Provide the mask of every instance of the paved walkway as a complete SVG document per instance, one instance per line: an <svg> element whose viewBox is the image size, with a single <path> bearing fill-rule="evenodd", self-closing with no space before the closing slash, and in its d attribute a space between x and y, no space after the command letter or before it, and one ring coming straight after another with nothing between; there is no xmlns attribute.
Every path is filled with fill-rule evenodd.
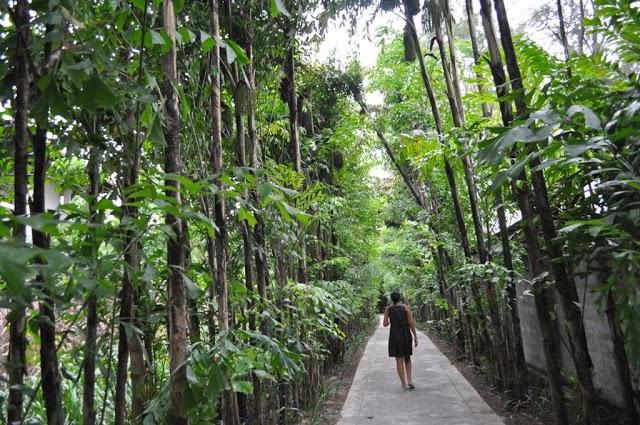
<svg viewBox="0 0 640 425"><path fill-rule="evenodd" d="M436 347L425 334L418 332L419 346L414 348L413 363L413 379L417 389L404 391L400 387L400 382L395 369L395 361L388 357L387 346L389 328L384 328L381 324L368 342L342 410L341 419L337 425L495 425L504 423L478 394L471 385Z"/></svg>

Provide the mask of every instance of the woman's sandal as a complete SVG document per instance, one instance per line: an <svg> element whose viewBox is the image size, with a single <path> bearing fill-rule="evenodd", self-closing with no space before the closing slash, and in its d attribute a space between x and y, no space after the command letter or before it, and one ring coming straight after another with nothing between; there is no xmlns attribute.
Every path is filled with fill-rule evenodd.
<svg viewBox="0 0 640 425"><path fill-rule="evenodd" d="M409 384L408 387L409 390L411 390L415 389L415 386L413 384Z"/></svg>

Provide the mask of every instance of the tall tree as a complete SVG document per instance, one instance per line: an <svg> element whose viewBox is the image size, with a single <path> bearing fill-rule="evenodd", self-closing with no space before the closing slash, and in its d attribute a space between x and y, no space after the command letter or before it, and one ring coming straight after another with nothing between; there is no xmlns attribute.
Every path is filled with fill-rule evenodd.
<svg viewBox="0 0 640 425"><path fill-rule="evenodd" d="M288 42L288 47L285 60L285 81L289 114L290 149L292 154L292 159L295 171L303 174L299 132L299 124L298 120L299 116L296 83L295 48L295 25L293 21L288 23L289 28L287 32ZM300 245L300 257L298 275L299 280L304 283L308 283L308 275L306 253L306 242L304 234L304 226L300 224L301 236L299 241Z"/></svg>
<svg viewBox="0 0 640 425"><path fill-rule="evenodd" d="M562 385L558 348L555 341L553 324L550 312L553 305L553 296L542 277L544 272L538 240L537 228L534 223L532 209L530 203L530 190L526 176L523 172L518 178L518 183L513 185L513 193L517 200L522 215L521 223L526 245L530 271L536 280L534 286L535 294L534 298L538 321L542 335L546 369L550 388L555 424L560 425L568 424L568 420ZM501 115L504 127L510 125L513 120L512 104L506 99L509 93L501 55L493 24L490 0L481 0L481 16L490 58L489 64L500 105Z"/></svg>
<svg viewBox="0 0 640 425"><path fill-rule="evenodd" d="M472 47L474 61L477 66L479 64L480 56L480 51L477 39L476 18L473 6L473 0L465 0L465 7L467 18L470 39ZM485 117L491 117L491 108L486 102L482 102L481 105L482 115ZM479 82L477 84L478 91L481 95L484 91L483 84L480 82L483 78L481 73L476 72L476 76Z"/></svg>
<svg viewBox="0 0 640 425"><path fill-rule="evenodd" d="M565 58L565 62L567 63L567 74L571 79L572 73L570 63L569 65L570 55L568 41L566 31L565 21L564 16L562 4L562 0L556 0L556 4L559 23L560 36Z"/></svg>
<svg viewBox="0 0 640 425"><path fill-rule="evenodd" d="M214 280L218 285L217 291L218 303L218 319L220 332L224 335L229 329L228 292L228 252L226 202L223 194L224 186L221 178L224 170L222 137L221 100L221 64L219 47L217 42L212 53L211 111L211 151L214 179L218 191L214 196L214 219L218 232L215 239L215 260L216 275ZM234 391L226 391L223 401L223 415L225 423L234 425L239 423ZM210 0L210 24L212 36L217 40L220 36L220 7L219 0Z"/></svg>
<svg viewBox="0 0 640 425"><path fill-rule="evenodd" d="M446 23L450 18L451 13L448 9L448 1L437 7L433 7L429 10L432 26L435 30L436 38L439 49L441 62L454 126L460 128L464 125L464 110L458 82L453 77L454 68L453 63L449 64L447 58L442 29L442 22L444 22L448 32L449 46L451 59L455 61L455 45L453 41L453 30L450 22ZM498 358L498 368L504 385L510 386L510 368L507 363L507 355L501 318L494 288L490 281L485 280L485 287L495 342L494 348ZM477 189L473 172L471 160L467 154L462 157L462 162L475 232L479 259L481 264L488 262L488 253L485 241L478 199Z"/></svg>
<svg viewBox="0 0 640 425"><path fill-rule="evenodd" d="M87 318L85 344L85 355L83 363L83 425L94 425L96 420L95 399L95 374L96 362L98 317L97 319L98 302L97 295L94 288L88 295L87 306ZM99 161L100 153L97 146L92 146L91 148L88 166L89 187L87 192L89 200L91 218L91 222L95 224L98 218L95 208L100 191L100 165ZM93 263L96 264L98 249L95 229L89 233L89 240L87 244L90 250L90 257Z"/></svg>
<svg viewBox="0 0 640 425"><path fill-rule="evenodd" d="M439 142L443 142L444 131L438 105L433 88L428 74L426 68L422 51L413 16L414 11L405 4L405 16L418 60L422 82L426 90L434 120ZM447 155L443 155L443 160L447 179L449 186L455 213L456 221L464 254L466 258L471 259L472 255L459 197L458 192L455 174ZM479 289L476 282L472 282L471 287L471 291L475 307L478 313L479 333L484 342L484 348L490 347L488 332L485 325L483 308Z"/></svg>
<svg viewBox="0 0 640 425"><path fill-rule="evenodd" d="M16 41L16 49L15 74L16 88L14 122L15 131L14 140L14 215L24 217L27 213L27 203L28 181L27 173L28 163L28 147L30 136L27 122L29 103L29 84L28 55L29 25L28 0L18 0L15 5L14 22L17 34ZM24 382L24 376L26 372L26 328L25 305L19 305L15 308L10 321L10 334L8 359L9 389L7 423L22 422L23 392L21 388ZM16 244L23 245L26 239L26 230L24 225L16 225L13 234Z"/></svg>
<svg viewBox="0 0 640 425"><path fill-rule="evenodd" d="M588 348L582 315L581 306L572 274L569 270L570 266L563 254L562 241L558 240L556 227L549 199L545 176L543 171L539 168L540 160L535 155L530 164L532 171L532 181L534 189L535 203L540 220L546 248L550 261L553 274L569 330L569 338L570 348L581 390L583 414L587 425L597 425L599 421L597 411L598 403L592 377L592 364ZM516 104L518 114L522 117L526 116L526 103L524 93L524 86L511 34L509 22L503 0L494 0L498 23L500 29L501 41L513 90L517 93ZM536 149L536 145L532 145L530 149Z"/></svg>
<svg viewBox="0 0 640 425"><path fill-rule="evenodd" d="M56 342L55 292L44 276L40 275L38 280L42 288L43 297L39 304L40 316L40 359L42 379L42 389L48 424L57 425L64 423L64 413L62 403L62 378L60 373ZM47 152L47 136L49 124L49 109L48 104L41 118L37 124L35 134L32 139L33 145L34 166L33 171L33 199L31 207L31 212L36 215L46 213L45 196L46 174L48 165ZM55 57L52 61L52 41L46 41L44 48L43 63L40 74L54 73ZM47 233L41 231L33 230L33 241L35 246L46 250L50 249L50 239ZM54 30L53 25L47 25L45 29L45 41Z"/></svg>
<svg viewBox="0 0 640 425"><path fill-rule="evenodd" d="M183 413L183 399L187 381L187 357L188 327L185 283L183 277L184 239L182 219L169 212L166 216L166 222L170 225L175 236L168 239L167 246L167 265L169 269L168 285L169 301L169 320L168 324L172 406L169 415L169 422L176 424L188 424L189 420ZM166 180L166 197L174 200L175 206L179 208L181 204L180 183L174 176L181 174L180 151L180 121L179 98L176 87L177 81L176 23L173 0L164 0L162 12L164 28L169 39L169 49L163 59L163 68L164 80L162 88L165 115L164 134L166 142L165 155L165 172L169 175Z"/></svg>

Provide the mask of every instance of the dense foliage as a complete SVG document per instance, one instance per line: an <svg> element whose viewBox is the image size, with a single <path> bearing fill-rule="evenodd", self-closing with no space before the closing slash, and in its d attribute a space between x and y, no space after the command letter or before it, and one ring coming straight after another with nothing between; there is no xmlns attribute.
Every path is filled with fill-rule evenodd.
<svg viewBox="0 0 640 425"><path fill-rule="evenodd" d="M2 5L0 41L0 307L5 317L7 353L0 390L3 409L11 423L169 423L282 424L295 422L314 398L324 371L336 364L355 335L375 322L373 316L390 290L400 288L419 319L435 322L451 336L458 354L486 371L494 386L515 399L527 398L528 382L518 315L518 296L534 298L555 423L568 423L565 388L575 371L582 403L579 421L598 424L598 399L575 279L596 272L600 307L610 327L627 422L636 423L640 345L640 233L639 2L616 0L542 2L531 18L557 36L546 51L525 33L512 34L503 0L480 0L481 31L475 25L474 1L464 1L467 15L454 17L450 1L185 1L181 0L43 1L14 0ZM380 52L372 69L309 59L308 49L323 36L332 18L352 25L372 13L402 17L405 30L375 29ZM561 371L553 330L562 309L574 372ZM373 178L381 154L390 177ZM383 93L382 105L366 105L371 92Z"/></svg>

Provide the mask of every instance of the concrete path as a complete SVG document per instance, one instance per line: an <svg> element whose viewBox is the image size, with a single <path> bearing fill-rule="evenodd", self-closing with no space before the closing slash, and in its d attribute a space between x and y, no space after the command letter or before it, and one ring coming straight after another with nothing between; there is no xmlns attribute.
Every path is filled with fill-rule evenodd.
<svg viewBox="0 0 640 425"><path fill-rule="evenodd" d="M384 328L381 324L368 342L342 410L341 418L337 425L487 425L504 424L499 416L488 406L471 385L436 347L425 334L418 332L419 344L412 357L413 367L413 379L416 389L404 391L400 389L400 382L395 369L395 360L388 357L387 346L389 328Z"/></svg>

